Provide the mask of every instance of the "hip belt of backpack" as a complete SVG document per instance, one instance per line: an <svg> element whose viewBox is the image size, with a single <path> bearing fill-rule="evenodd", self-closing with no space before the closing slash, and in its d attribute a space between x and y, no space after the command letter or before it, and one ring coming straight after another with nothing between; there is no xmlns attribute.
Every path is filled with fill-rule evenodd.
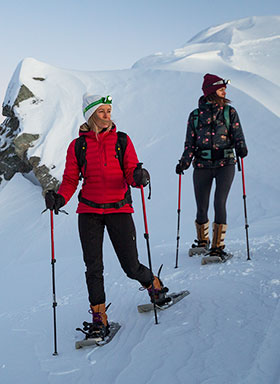
<svg viewBox="0 0 280 384"><path fill-rule="evenodd" d="M78 198L79 202L83 203L93 208L108 209L110 208L119 209L126 205L127 204L132 204L132 201L130 188L129 186L127 191L126 191L124 199L121 200L117 202L107 203L99 204L87 199L83 198L81 195L81 190L79 193Z"/></svg>
<svg viewBox="0 0 280 384"><path fill-rule="evenodd" d="M198 148L195 152L195 156L198 158L200 158L208 160L217 160L221 159L234 158L234 152L232 148L224 149L202 149Z"/></svg>

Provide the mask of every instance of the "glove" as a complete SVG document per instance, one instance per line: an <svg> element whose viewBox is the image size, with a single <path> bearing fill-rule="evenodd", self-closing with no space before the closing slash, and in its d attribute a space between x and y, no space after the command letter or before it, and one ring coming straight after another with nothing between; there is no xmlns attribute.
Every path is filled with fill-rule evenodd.
<svg viewBox="0 0 280 384"><path fill-rule="evenodd" d="M247 156L248 152L247 148L246 147L242 147L240 148L236 148L236 153L237 157L243 158Z"/></svg>
<svg viewBox="0 0 280 384"><path fill-rule="evenodd" d="M181 159L178 164L176 166L176 171L175 169L176 174L184 174L184 172L183 171L188 169L190 165L190 163L183 162Z"/></svg>
<svg viewBox="0 0 280 384"><path fill-rule="evenodd" d="M137 187L143 185L143 187L147 186L150 182L150 177L149 172L145 169L137 166L134 171L133 173L133 177Z"/></svg>
<svg viewBox="0 0 280 384"><path fill-rule="evenodd" d="M58 214L60 208L65 205L65 200L63 196L59 194L52 190L48 190L45 195L45 198L46 208L55 211L55 214Z"/></svg>

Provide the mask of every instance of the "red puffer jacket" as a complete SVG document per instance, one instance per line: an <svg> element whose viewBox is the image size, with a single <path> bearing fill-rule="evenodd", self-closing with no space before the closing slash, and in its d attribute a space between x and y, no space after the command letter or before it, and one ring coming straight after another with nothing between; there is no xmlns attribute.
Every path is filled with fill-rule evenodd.
<svg viewBox="0 0 280 384"><path fill-rule="evenodd" d="M117 138L116 127L114 126L109 132L101 132L97 138L95 132L80 132L80 135L85 135L87 142L86 159L87 163L86 172L86 178L83 184L81 193L83 198L94 202L98 204L102 204L116 202L123 200L129 185L136 186L133 177L133 172L137 165L138 159L132 142L127 135L127 144L123 160L124 168L124 174L120 166L119 161L116 157L116 147ZM62 183L58 191L65 199L66 204L75 192L79 182L79 169L75 152L75 140L73 140L68 147L65 168ZM93 208L79 201L77 213L96 213L100 214L117 213L132 213L133 211L131 204L127 204L118 209L114 208Z"/></svg>

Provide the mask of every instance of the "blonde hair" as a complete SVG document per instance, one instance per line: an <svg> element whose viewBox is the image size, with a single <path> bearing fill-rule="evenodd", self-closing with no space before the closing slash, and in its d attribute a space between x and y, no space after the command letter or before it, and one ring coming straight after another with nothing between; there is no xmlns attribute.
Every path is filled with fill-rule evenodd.
<svg viewBox="0 0 280 384"><path fill-rule="evenodd" d="M80 130L84 132L88 132L91 131L95 132L97 139L100 129L97 124L96 121L96 110L90 117L87 124L86 122L80 126ZM114 122L110 121L108 127L107 127L105 132L108 132L112 127Z"/></svg>
<svg viewBox="0 0 280 384"><path fill-rule="evenodd" d="M88 121L88 125L90 129L91 130L98 134L100 129L98 126L96 122L96 110L90 117ZM106 130L107 131L108 131L112 128L113 122L111 121L110 120L109 125Z"/></svg>

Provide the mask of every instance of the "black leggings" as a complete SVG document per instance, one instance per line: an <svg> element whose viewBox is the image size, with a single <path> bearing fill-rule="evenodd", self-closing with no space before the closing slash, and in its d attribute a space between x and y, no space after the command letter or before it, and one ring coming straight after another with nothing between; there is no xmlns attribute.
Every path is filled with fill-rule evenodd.
<svg viewBox="0 0 280 384"><path fill-rule="evenodd" d="M193 176L194 189L197 207L197 213L196 220L198 224L205 224L208 220L208 215L209 201L212 184L214 177L216 180L216 186L214 199L215 223L220 224L226 224L226 202L231 187L235 172L235 165L227 165L227 166L216 168L208 168L194 169Z"/></svg>
<svg viewBox="0 0 280 384"><path fill-rule="evenodd" d="M90 304L94 306L98 304L105 303L104 280L103 273L103 247L104 229L106 225L109 236L122 268L129 277L138 281L147 288L150 285L153 278L151 271L139 262L136 244L136 233L134 223L130 213L97 214L93 213L84 213L79 215L78 224L79 222L79 231L83 252L84 261L86 266L86 280L88 291Z"/></svg>

